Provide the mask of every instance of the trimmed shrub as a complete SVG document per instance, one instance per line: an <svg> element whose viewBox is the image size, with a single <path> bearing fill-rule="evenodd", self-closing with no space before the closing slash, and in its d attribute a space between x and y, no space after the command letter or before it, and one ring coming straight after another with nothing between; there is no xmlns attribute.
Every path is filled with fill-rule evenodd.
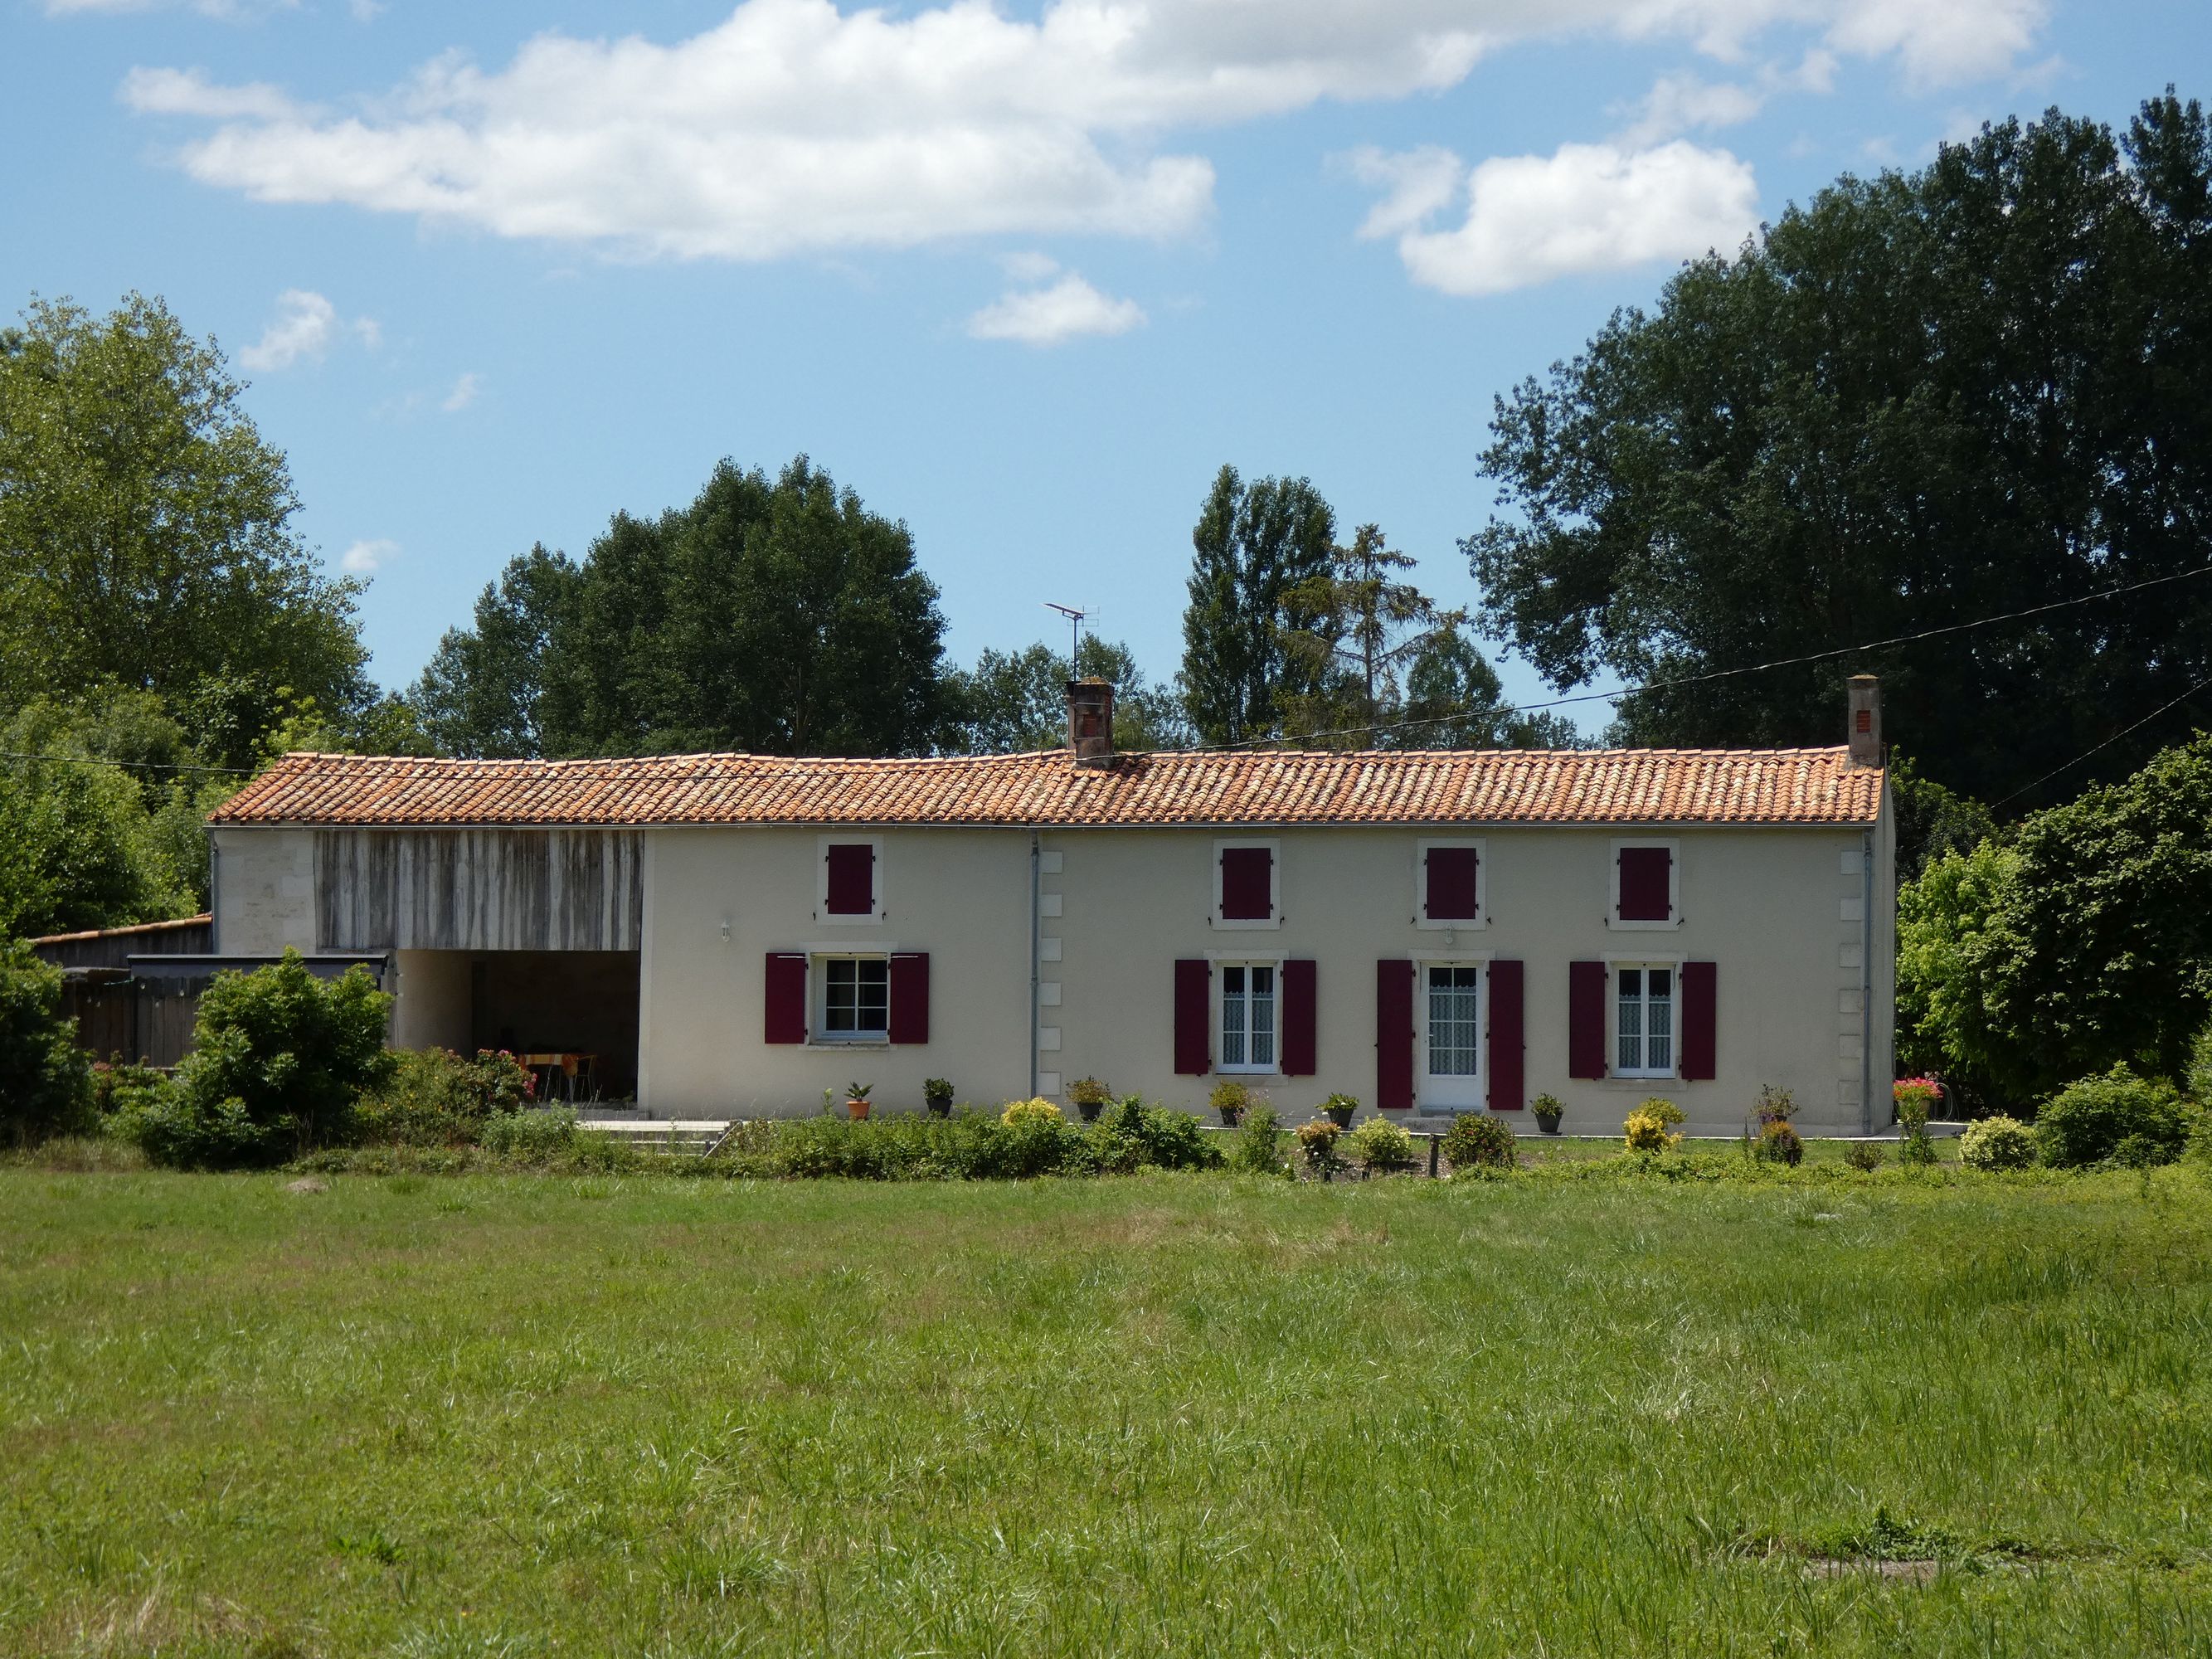
<svg viewBox="0 0 2212 1659"><path fill-rule="evenodd" d="M1091 1137L1102 1169L1128 1170L1147 1167L1171 1170L1212 1169L1220 1167L1224 1159L1207 1138L1198 1119L1190 1114L1146 1104L1139 1096L1131 1095L1109 1109Z"/></svg>
<svg viewBox="0 0 2212 1659"><path fill-rule="evenodd" d="M88 1057L78 1047L75 1025L59 1012L64 977L60 970L40 961L27 945L14 942L0 951L0 1137L21 1144L88 1129L94 1122L92 1080Z"/></svg>
<svg viewBox="0 0 2212 1659"><path fill-rule="evenodd" d="M2179 1158L2186 1143L2190 1127L2187 1111L2175 1089L2163 1080L2140 1078L2123 1061L2106 1073L2079 1079L2046 1102L2039 1115L2034 1129L2043 1160L2057 1168L2078 1168L2112 1157L2124 1142L2137 1139L2130 1158L2163 1164Z"/></svg>
<svg viewBox="0 0 2212 1659"><path fill-rule="evenodd" d="M1257 1103L1247 1107L1237 1129L1237 1144L1231 1158L1237 1168L1251 1173L1280 1175L1284 1169L1279 1138L1279 1116L1271 1104Z"/></svg>
<svg viewBox="0 0 2212 1659"><path fill-rule="evenodd" d="M1042 1097L1007 1103L1000 1115L1000 1121L1008 1127L1048 1121L1060 1123L1065 1121L1064 1115L1057 1104Z"/></svg>
<svg viewBox="0 0 2212 1659"><path fill-rule="evenodd" d="M354 1131L360 1140L422 1146L463 1146L477 1142L490 1116L522 1111L535 1103L535 1080L530 1072L507 1051L479 1050L472 1061L448 1050L434 1048L398 1053L390 1078L358 1103Z"/></svg>
<svg viewBox="0 0 2212 1659"><path fill-rule="evenodd" d="M1684 1115L1672 1101L1659 1097L1650 1097L1640 1103L1624 1121L1624 1136L1628 1150L1639 1152L1665 1152L1678 1146L1683 1137L1674 1128L1685 1121Z"/></svg>
<svg viewBox="0 0 2212 1659"><path fill-rule="evenodd" d="M1978 1120L1969 1125L1960 1135L1961 1161L1971 1168L1985 1170L2009 1170L2027 1168L2036 1161L2039 1143L2035 1131L2028 1125L2008 1116L2001 1115Z"/></svg>
<svg viewBox="0 0 2212 1659"><path fill-rule="evenodd" d="M246 974L218 974L201 999L193 1052L177 1070L177 1088L135 1115L126 1128L154 1161L178 1167L229 1167L273 1162L343 1139L352 1128L356 1099L389 1078L393 1062L382 1044L391 997L378 991L366 970L356 965L334 981L310 975L296 951L288 950L280 963Z"/></svg>
<svg viewBox="0 0 2212 1659"><path fill-rule="evenodd" d="M1774 1118L1764 1123L1753 1144L1755 1154L1761 1160L1794 1167L1802 1163L1805 1150L1802 1138L1786 1118Z"/></svg>
<svg viewBox="0 0 2212 1659"><path fill-rule="evenodd" d="M1378 1115L1351 1132L1347 1140L1362 1162L1370 1170L1386 1171L1401 1170L1413 1164L1415 1156L1413 1138L1401 1125Z"/></svg>
<svg viewBox="0 0 2212 1659"><path fill-rule="evenodd" d="M1517 1165L1517 1140L1511 1127L1499 1119L1485 1113L1476 1112L1458 1115L1443 1137L1441 1152L1455 1171L1481 1167L1510 1170Z"/></svg>

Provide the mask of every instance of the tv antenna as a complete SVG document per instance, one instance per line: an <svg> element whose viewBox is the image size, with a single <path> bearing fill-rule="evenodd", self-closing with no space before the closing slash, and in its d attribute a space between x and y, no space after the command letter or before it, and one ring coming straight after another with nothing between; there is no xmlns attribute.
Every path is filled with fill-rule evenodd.
<svg viewBox="0 0 2212 1659"><path fill-rule="evenodd" d="M1083 610L1051 602L1044 602L1044 608L1052 610L1068 618L1071 628L1070 678L1076 676L1081 625L1090 613Z"/></svg>

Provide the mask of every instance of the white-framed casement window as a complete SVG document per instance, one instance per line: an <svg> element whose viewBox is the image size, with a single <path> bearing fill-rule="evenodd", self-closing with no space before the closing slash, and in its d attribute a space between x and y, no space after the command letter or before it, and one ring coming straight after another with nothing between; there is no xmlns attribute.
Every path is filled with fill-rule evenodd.
<svg viewBox="0 0 2212 1659"><path fill-rule="evenodd" d="M1610 966L1613 984L1613 1074L1624 1078L1671 1079L1676 1076L1680 1048L1680 1004L1679 965L1669 963L1614 963Z"/></svg>
<svg viewBox="0 0 2212 1659"><path fill-rule="evenodd" d="M1419 963L1419 1036L1421 1072L1416 1093L1424 1109L1444 1107L1473 1109L1482 1104L1483 1014L1482 998L1483 964L1478 961L1446 962L1429 961Z"/></svg>
<svg viewBox="0 0 2212 1659"><path fill-rule="evenodd" d="M1219 840L1213 842L1212 924L1218 930L1277 929L1281 926L1280 842L1274 839Z"/></svg>
<svg viewBox="0 0 2212 1659"><path fill-rule="evenodd" d="M830 926L872 926L884 920L883 841L880 836L850 833L819 836L816 861L817 896L815 909L817 921Z"/></svg>
<svg viewBox="0 0 2212 1659"><path fill-rule="evenodd" d="M1214 968L1218 986L1219 1059L1216 1069L1223 1073L1273 1073L1279 1069L1280 1046L1279 994L1281 973L1279 962L1218 962Z"/></svg>
<svg viewBox="0 0 2212 1659"><path fill-rule="evenodd" d="M1680 926L1679 842L1670 839L1626 839L1613 841L1607 927L1616 930L1636 931L1672 930Z"/></svg>
<svg viewBox="0 0 2212 1659"><path fill-rule="evenodd" d="M820 955L814 959L814 1040L820 1042L884 1043L889 1042L890 959L887 955Z"/></svg>
<svg viewBox="0 0 2212 1659"><path fill-rule="evenodd" d="M1480 930L1487 927L1486 848L1484 840L1471 838L1423 838L1418 841L1415 869L1414 919L1418 928L1433 931Z"/></svg>

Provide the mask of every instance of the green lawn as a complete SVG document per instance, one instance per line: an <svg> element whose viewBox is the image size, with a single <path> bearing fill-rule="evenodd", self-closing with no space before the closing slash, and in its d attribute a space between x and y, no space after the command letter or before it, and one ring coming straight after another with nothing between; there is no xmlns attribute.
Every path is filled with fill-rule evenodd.
<svg viewBox="0 0 2212 1659"><path fill-rule="evenodd" d="M1202 1176L1006 1186L762 1184L677 1179L335 1177L323 1194L289 1194L283 1178L57 1174L0 1169L0 1654L2176 1654L2212 1652L2212 1195L2194 1170L2051 1182L1767 1186L1599 1179L1303 1186ZM1942 1571L1881 1571L1867 1556L1943 1557Z"/></svg>

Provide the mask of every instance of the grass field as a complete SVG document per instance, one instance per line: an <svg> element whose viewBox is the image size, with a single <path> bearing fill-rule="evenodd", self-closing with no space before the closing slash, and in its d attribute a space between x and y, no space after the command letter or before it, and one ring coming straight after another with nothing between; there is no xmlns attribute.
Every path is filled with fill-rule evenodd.
<svg viewBox="0 0 2212 1659"><path fill-rule="evenodd" d="M2042 1182L1771 1186L1560 1179L1312 1187L1200 1176L986 1186L339 1176L319 1194L287 1192L285 1177L56 1174L15 1168L0 1185L0 1654L219 1655L1196 1654L2169 1655L2212 1652L2212 1196L2193 1170Z"/></svg>

